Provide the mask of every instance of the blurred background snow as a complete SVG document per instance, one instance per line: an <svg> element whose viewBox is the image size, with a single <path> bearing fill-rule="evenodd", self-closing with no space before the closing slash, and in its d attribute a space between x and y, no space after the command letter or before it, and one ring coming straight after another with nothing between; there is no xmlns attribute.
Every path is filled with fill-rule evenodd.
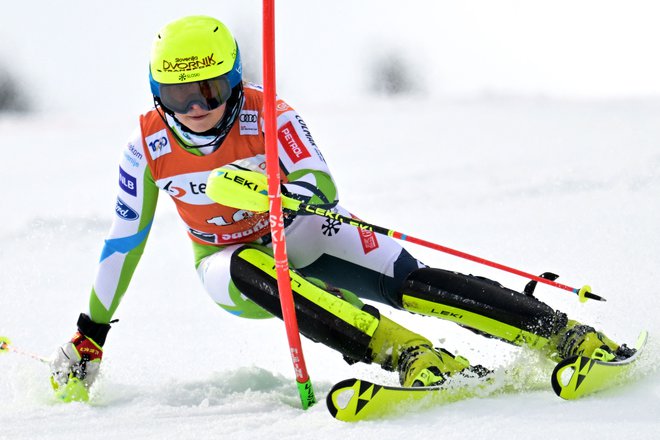
<svg viewBox="0 0 660 440"><path fill-rule="evenodd" d="M295 104L317 100L343 101L377 92L414 92L423 97L516 95L570 98L600 98L660 96L660 59L658 55L660 4L652 0L580 0L574 1L514 0L412 1L342 0L280 0L276 5L276 19L279 92ZM108 3L73 0L65 2L33 1L3 3L0 10L0 79L5 71L19 84L34 109L60 112L87 113L91 107L98 116L117 111L126 114L139 112L150 103L146 76L151 39L164 23L184 15L203 13L221 18L234 32L241 47L248 78L260 80L261 0L226 1L116 0Z"/></svg>

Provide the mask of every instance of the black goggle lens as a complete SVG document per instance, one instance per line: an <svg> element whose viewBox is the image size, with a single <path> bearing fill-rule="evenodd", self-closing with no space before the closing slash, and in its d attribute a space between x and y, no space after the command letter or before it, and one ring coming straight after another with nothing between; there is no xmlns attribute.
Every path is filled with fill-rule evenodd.
<svg viewBox="0 0 660 440"><path fill-rule="evenodd" d="M197 104L204 110L209 111L218 108L228 100L231 95L231 86L225 75L214 78L195 82L179 84L159 84L160 98L163 106L176 113L185 114L189 112L193 105Z"/></svg>

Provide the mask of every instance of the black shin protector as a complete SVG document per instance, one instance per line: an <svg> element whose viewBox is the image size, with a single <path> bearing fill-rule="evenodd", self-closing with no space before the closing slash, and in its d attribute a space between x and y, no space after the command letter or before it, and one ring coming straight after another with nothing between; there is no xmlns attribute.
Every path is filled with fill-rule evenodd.
<svg viewBox="0 0 660 440"><path fill-rule="evenodd" d="M314 341L322 343L342 353L348 361L372 362L369 343L379 323L379 315L377 309L366 305L362 310L337 296L319 287L302 276L294 270L290 270L291 284L299 329L301 334ZM232 280L241 293L272 314L282 319L281 305L277 285L275 265L273 257L255 247L244 246L235 251L231 258L230 271Z"/></svg>
<svg viewBox="0 0 660 440"><path fill-rule="evenodd" d="M412 272L402 286L399 299L402 308L411 312L438 317L452 321L483 335L500 339L519 345L526 345L538 348L545 346L550 338L566 326L567 318L565 314L558 312L532 296L509 289L492 280L439 269L423 268Z"/></svg>

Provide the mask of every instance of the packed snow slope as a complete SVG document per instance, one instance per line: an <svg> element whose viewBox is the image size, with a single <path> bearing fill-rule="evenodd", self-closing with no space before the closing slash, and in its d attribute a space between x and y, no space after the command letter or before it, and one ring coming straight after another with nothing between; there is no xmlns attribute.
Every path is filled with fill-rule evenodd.
<svg viewBox="0 0 660 440"><path fill-rule="evenodd" d="M399 439L405 436L457 438L524 439L542 432L547 438L580 437L655 439L660 431L659 324L660 246L660 101L557 101L538 99L425 100L421 99L375 100L336 103L290 102L301 112L336 176L342 203L365 220L534 273L551 271L561 275L559 281L575 286L589 285L608 302L579 304L574 294L545 286L537 287L537 297L575 318L596 326L618 341L632 343L642 328L652 333L636 384L577 401L562 401L553 394L548 380L552 365L529 352L472 334L450 323L380 307L383 312L443 346L500 372L501 380L517 384L518 392L464 401L383 421L346 424L331 419L322 400L334 382L354 376L396 384L396 376L373 365L346 365L339 354L304 339L306 361L320 403L307 411L300 410L283 325L279 320L251 321L239 319L219 309L204 293L194 271L190 246L170 200L162 196L150 241L106 343L102 372L89 404L60 404L52 398L46 365L12 353L0 357L0 439L66 439L91 433L98 439L300 438ZM85 309L103 238L113 216L118 155L138 115L95 117L0 116L0 143L5 148L0 168L4 207L0 236L0 333L23 349L47 356L73 334L78 313ZM407 249L432 266L487 276L520 290L527 280L415 245Z"/></svg>

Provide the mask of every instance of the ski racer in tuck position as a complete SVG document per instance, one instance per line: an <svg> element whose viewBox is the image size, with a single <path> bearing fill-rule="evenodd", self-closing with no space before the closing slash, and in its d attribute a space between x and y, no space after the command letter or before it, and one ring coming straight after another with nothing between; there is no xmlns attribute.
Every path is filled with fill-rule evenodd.
<svg viewBox="0 0 660 440"><path fill-rule="evenodd" d="M189 16L164 25L153 41L149 78L156 107L140 117L139 125L125 148L119 166L119 185L113 222L101 254L87 310L79 315L75 336L59 348L52 363L52 384L56 390L65 388L74 378L88 389L98 375L104 345L113 318L143 252L152 223L159 191L167 193L173 200L194 248L195 265L203 286L215 303L234 316L251 319L282 317L275 279L260 269L260 263L272 261L267 213L260 214L220 205L205 195L207 177L217 167L265 172L262 88L243 81L239 46L222 22L207 16ZM303 283L292 286L301 334L340 352L348 362L376 363L386 370L397 372L402 386L434 386L461 375L485 375L489 370L441 348L434 347L430 340L381 315L376 308L361 300L365 299L418 314L446 318L483 335L539 350L556 361L578 354L589 356L598 349L610 360L628 357L633 350L616 343L592 327L573 320L530 295L511 290L492 280L426 266L391 238L348 226L341 227L330 220L315 215L298 215L285 218L289 265L303 277ZM283 100L277 100L277 135L284 194L309 204L332 208L341 215L352 215L337 203L337 191L329 169L301 116Z"/></svg>

